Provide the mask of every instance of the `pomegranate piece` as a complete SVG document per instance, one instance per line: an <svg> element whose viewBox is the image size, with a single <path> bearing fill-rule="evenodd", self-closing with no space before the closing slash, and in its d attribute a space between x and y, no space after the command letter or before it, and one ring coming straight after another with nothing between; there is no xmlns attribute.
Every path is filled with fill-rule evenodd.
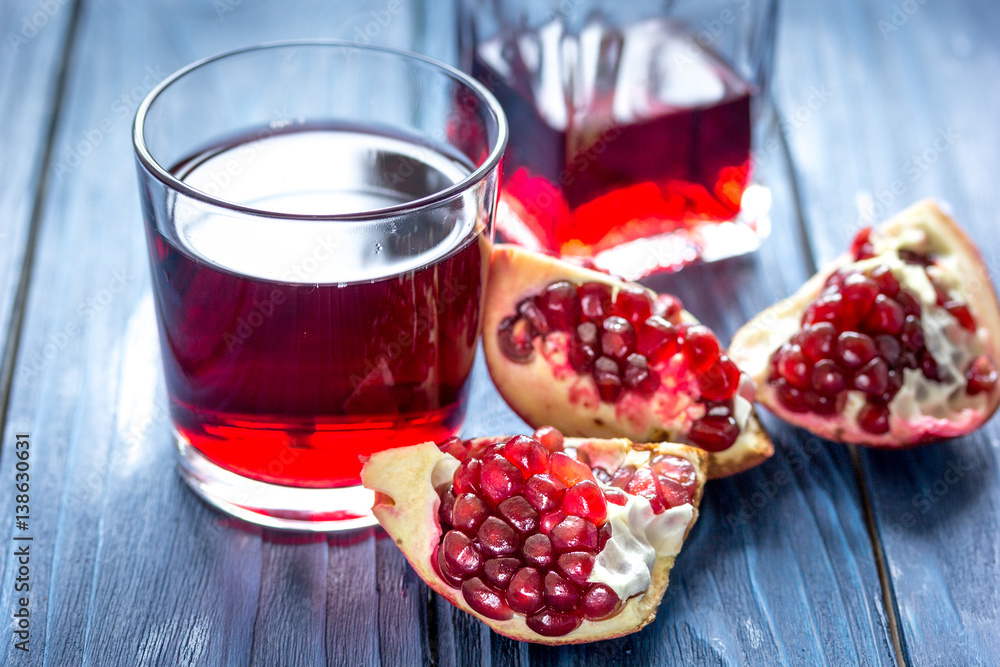
<svg viewBox="0 0 1000 667"><path fill-rule="evenodd" d="M506 597L508 605L515 612L528 615L537 612L546 604L541 575L537 569L530 567L523 567L512 578L508 587Z"/></svg>
<svg viewBox="0 0 1000 667"><path fill-rule="evenodd" d="M680 301L670 295L658 295L645 288L517 247L500 245L494 250L484 312L484 347L488 369L501 395L524 420L536 427L550 423L571 436L622 437L644 442L668 439L700 446L703 441L711 447L709 475L713 477L725 476L759 464L774 452L753 413L754 383L721 346L717 337L684 311ZM733 438L728 419L696 425L708 403L733 402L737 437ZM852 281L860 300L875 300L873 279Z"/></svg>
<svg viewBox="0 0 1000 667"><path fill-rule="evenodd" d="M966 290L965 285L981 285L987 273L971 240L932 202L915 205L878 228L861 230L849 251L824 272L825 281L812 280L795 296L770 308L741 329L734 338L735 361L751 373L761 388L758 399L781 417L829 439L879 447L904 447L971 432L987 420L1000 403L996 366L1000 353L1000 307L991 286ZM797 322L802 327L784 342L760 334L769 330L790 330Z"/></svg>

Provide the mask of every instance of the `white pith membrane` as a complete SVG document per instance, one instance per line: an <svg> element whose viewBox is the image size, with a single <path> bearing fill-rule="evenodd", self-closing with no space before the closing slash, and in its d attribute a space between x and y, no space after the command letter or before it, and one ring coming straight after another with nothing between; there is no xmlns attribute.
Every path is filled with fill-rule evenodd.
<svg viewBox="0 0 1000 667"><path fill-rule="evenodd" d="M625 507L606 502L611 534L604 548L596 554L594 567L588 581L603 583L612 588L621 600L621 608L612 616L596 621L583 618L579 627L563 636L541 636L526 626L524 615L516 613L508 620L488 619L470 608L459 590L440 578L430 562L442 539L442 531L437 519L440 495L450 487L460 460L429 443L374 454L362 472L363 485L377 492L374 514L400 547L415 570L433 588L456 606L475 616L500 633L518 639L550 644L577 643L620 636L640 629L654 619L656 609L666 587L668 574L688 532L697 519L697 508L704 482L704 452L686 446L664 443L642 446L643 450L633 450L630 440L600 440L567 438L566 445L568 455L577 447L589 453L591 466L600 466L612 471L623 465L645 466L657 454L667 453L688 460L695 468L697 479L693 501L655 514L648 499L626 493L628 500ZM406 529L419 516L426 518L430 512L437 528L427 541ZM587 449L588 443L598 443L597 451Z"/></svg>
<svg viewBox="0 0 1000 667"><path fill-rule="evenodd" d="M842 257L835 265L813 277L800 291L815 292L807 301L798 300L798 294L759 315L735 335L732 356L743 369L758 380L759 400L790 422L797 423L831 439L880 446L915 443L929 438L959 436L977 428L995 407L996 391L968 395L966 372L971 362L982 354L996 362L995 336L974 299L968 298L970 286L963 282L976 268L961 265L972 260L957 253L948 243L954 241L935 228L945 216L934 203L924 202L910 208L884 226L873 229L869 239L874 256L854 262L853 257ZM902 387L889 403L889 433L878 435L865 432L857 423L859 414L866 404L866 395L858 389L847 389L843 410L831 416L791 412L782 406L769 382L771 356L802 329L801 318L806 307L816 298L830 276L837 272L846 273L857 271L867 273L882 265L888 266L898 283L919 299L925 346L939 366L941 381L929 379L918 369L904 368ZM937 295L931 279L940 287L963 298L978 327L974 333L964 328L952 314L937 303ZM931 258L934 262L926 267L903 260L900 250ZM992 291L986 278L986 289Z"/></svg>

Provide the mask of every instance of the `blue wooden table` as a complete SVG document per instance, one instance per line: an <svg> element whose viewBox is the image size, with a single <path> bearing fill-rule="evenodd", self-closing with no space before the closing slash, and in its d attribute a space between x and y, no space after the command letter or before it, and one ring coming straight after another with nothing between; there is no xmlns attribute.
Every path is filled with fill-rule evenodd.
<svg viewBox="0 0 1000 667"><path fill-rule="evenodd" d="M21 665L260 664L607 665L681 664L812 665L1000 665L1000 420L975 435L904 453L871 453L819 440L764 415L778 453L756 470L709 485L701 518L680 557L657 621L639 634L590 646L553 649L502 639L429 592L386 536L376 529L328 537L276 533L239 523L211 510L184 487L174 470L129 135L131 118L140 99L167 73L199 57L252 42L299 37L373 39L453 60L454 45L436 36L454 20L446 3L267 2L251 0L4 0L0 7L0 406L0 618L0 663ZM988 0L788 0L782 5L774 92L780 141L758 156L759 171L774 193L773 233L759 254L652 280L653 287L672 290L724 338L765 305L792 292L815 267L838 253L870 214L881 218L926 195L944 198L980 243L995 280L1000 276L997 179L1000 164L1000 9ZM480 364L477 371L467 434L516 432L524 426L501 402ZM26 530L15 524L17 439L30 435L30 521ZM14 550L30 543L29 652L15 648L21 563Z"/></svg>

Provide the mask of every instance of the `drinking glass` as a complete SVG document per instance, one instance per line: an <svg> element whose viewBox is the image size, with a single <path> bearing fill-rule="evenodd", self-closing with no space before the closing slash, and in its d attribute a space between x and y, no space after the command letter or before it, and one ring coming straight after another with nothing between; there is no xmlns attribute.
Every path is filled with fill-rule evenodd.
<svg viewBox="0 0 1000 667"><path fill-rule="evenodd" d="M182 476L203 499L232 514L263 525L310 530L336 530L371 525L372 495L359 486L360 457L382 449L447 438L457 432L464 417L477 342L507 125L498 103L481 85L454 69L419 56L385 48L333 42L295 42L254 46L202 60L165 79L139 106L133 132L165 375Z"/></svg>
<svg viewBox="0 0 1000 667"><path fill-rule="evenodd" d="M513 129L506 156L497 229L509 240L634 279L659 271L674 270L696 260L709 261L753 251L769 231L770 193L753 174L753 148L763 145L777 0L505 0L461 0L459 20L460 65L488 87L500 101Z"/></svg>

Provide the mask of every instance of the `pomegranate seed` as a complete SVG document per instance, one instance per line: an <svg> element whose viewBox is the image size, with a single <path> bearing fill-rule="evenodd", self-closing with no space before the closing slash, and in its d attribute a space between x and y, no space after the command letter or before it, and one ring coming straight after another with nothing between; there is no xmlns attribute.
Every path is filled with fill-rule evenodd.
<svg viewBox="0 0 1000 667"><path fill-rule="evenodd" d="M566 516L563 520L553 527L549 536L553 546L560 553L569 551L594 550L597 544L597 527L589 521L577 516Z"/></svg>
<svg viewBox="0 0 1000 667"><path fill-rule="evenodd" d="M844 304L844 312L852 321L857 322L861 320L868 314L879 295L878 285L864 274L855 272L847 275L840 289Z"/></svg>
<svg viewBox="0 0 1000 667"><path fill-rule="evenodd" d="M572 486L567 492L561 508L564 513L588 519L596 525L604 522L607 517L607 509L604 495L596 481L584 480Z"/></svg>
<svg viewBox="0 0 1000 667"><path fill-rule="evenodd" d="M520 493L524 485L523 476L518 468L500 455L494 455L485 459L480 474L480 484L482 491L494 504L498 503L515 494Z"/></svg>
<svg viewBox="0 0 1000 667"><path fill-rule="evenodd" d="M784 378L779 378L774 384L774 389L779 402L788 410L795 413L806 412L807 406L804 395L802 391L792 386Z"/></svg>
<svg viewBox="0 0 1000 667"><path fill-rule="evenodd" d="M523 547L523 555L526 561L530 564L540 568L545 568L552 564L556 553L548 536L542 533L536 533L527 538Z"/></svg>
<svg viewBox="0 0 1000 667"><path fill-rule="evenodd" d="M872 434L879 435L887 433L890 427L889 418L889 410L887 406L879 404L873 404L869 403L860 410L858 416L858 423L861 428L867 432Z"/></svg>
<svg viewBox="0 0 1000 667"><path fill-rule="evenodd" d="M589 320L600 322L611 314L612 294L612 286L601 283L585 283L578 286L577 291L583 317Z"/></svg>
<svg viewBox="0 0 1000 667"><path fill-rule="evenodd" d="M901 288L894 298L903 310L905 316L913 316L919 318L922 310L919 300L913 292L905 288Z"/></svg>
<svg viewBox="0 0 1000 667"><path fill-rule="evenodd" d="M594 583L583 594L580 607L585 617L591 620L601 620L614 614L619 608L621 601L612 589L605 584Z"/></svg>
<svg viewBox="0 0 1000 667"><path fill-rule="evenodd" d="M652 471L659 477L673 480L685 487L694 490L697 484L697 473L693 464L688 460L678 456L661 454L652 457L649 464Z"/></svg>
<svg viewBox="0 0 1000 667"><path fill-rule="evenodd" d="M490 556L502 556L513 555L521 545L521 540L516 530L500 518L496 516L489 516L482 524L477 532L477 537L484 552Z"/></svg>
<svg viewBox="0 0 1000 667"><path fill-rule="evenodd" d="M875 337L876 348L880 357L883 358L890 367L895 367L900 361L902 354L902 348L899 340L889 335L883 334Z"/></svg>
<svg viewBox="0 0 1000 667"><path fill-rule="evenodd" d="M682 349L685 359L693 372L700 373L712 366L721 357L721 349L718 341L714 334L707 327L700 325L682 325Z"/></svg>
<svg viewBox="0 0 1000 667"><path fill-rule="evenodd" d="M559 430L551 426L544 426L539 428L534 432L533 437L551 453L563 450L564 435Z"/></svg>
<svg viewBox="0 0 1000 667"><path fill-rule="evenodd" d="M443 546L439 545L436 554L436 559L431 563L436 566L436 570L446 582L448 582L452 587L459 588L462 583L462 576L451 571L445 560L445 555Z"/></svg>
<svg viewBox="0 0 1000 667"><path fill-rule="evenodd" d="M454 505L456 500L452 489L449 488L442 496L438 514L440 524L444 526L449 526L453 525L453 515Z"/></svg>
<svg viewBox="0 0 1000 667"><path fill-rule="evenodd" d="M597 386L599 395L603 401L611 403L615 402L620 395L623 387L617 362L607 357L599 357L595 363L594 368L594 379Z"/></svg>
<svg viewBox="0 0 1000 667"><path fill-rule="evenodd" d="M811 385L812 368L798 344L780 348L777 354L777 372L793 386L800 389L808 389Z"/></svg>
<svg viewBox="0 0 1000 667"><path fill-rule="evenodd" d="M456 495L478 491L481 471L481 462L477 459L467 459L460 464L453 476L453 488Z"/></svg>
<svg viewBox="0 0 1000 667"><path fill-rule="evenodd" d="M578 615L559 613L546 609L541 612L526 618L526 623L530 629L543 636L563 636L573 631L581 624L582 620Z"/></svg>
<svg viewBox="0 0 1000 667"><path fill-rule="evenodd" d="M807 307L803 319L803 324L809 325L821 322L828 322L836 324L841 320L843 309L843 300L840 294L827 294L822 296Z"/></svg>
<svg viewBox="0 0 1000 667"><path fill-rule="evenodd" d="M966 391L969 395L973 395L992 392L998 380L998 373L996 368L991 359L985 356L978 356L970 365L965 374L967 383Z"/></svg>
<svg viewBox="0 0 1000 667"><path fill-rule="evenodd" d="M582 375L586 375L591 373L594 367L594 363L597 357L597 352L595 347L580 343L578 340L574 339L570 341L568 352L568 359L571 366L576 372Z"/></svg>
<svg viewBox="0 0 1000 667"><path fill-rule="evenodd" d="M900 340L905 347L912 351L917 351L923 348L925 344L925 338L920 320L917 316L910 315L905 318L904 323L900 337Z"/></svg>
<svg viewBox="0 0 1000 667"><path fill-rule="evenodd" d="M873 256L874 250L870 241L870 236L872 232L871 226L861 228L854 238L851 245L851 253L856 261L869 258Z"/></svg>
<svg viewBox="0 0 1000 667"><path fill-rule="evenodd" d="M834 395L846 388L846 379L835 362L829 359L825 359L817 362L813 369L811 377L811 387L822 394L830 395Z"/></svg>
<svg viewBox="0 0 1000 667"><path fill-rule="evenodd" d="M529 567L523 567L512 578L507 590L506 599L509 607L515 612L530 615L540 610L545 603L541 575L537 569Z"/></svg>
<svg viewBox="0 0 1000 667"><path fill-rule="evenodd" d="M596 550L598 554L603 551L608 541L611 537L612 532L610 523L605 523L598 531L598 546ZM625 492L621 492L623 496Z"/></svg>
<svg viewBox="0 0 1000 667"><path fill-rule="evenodd" d="M643 355L636 353L632 353L628 358L623 381L624 386L643 395L650 395L656 391L660 383L657 375L649 370L647 359Z"/></svg>
<svg viewBox="0 0 1000 667"><path fill-rule="evenodd" d="M698 382L703 398L714 401L723 401L733 398L738 390L741 374L740 369L727 356L723 356L706 371L698 376Z"/></svg>
<svg viewBox="0 0 1000 667"><path fill-rule="evenodd" d="M637 327L637 351L655 363L667 360L679 351L679 336L677 330L672 324L661 317L655 316L649 318L643 323Z"/></svg>
<svg viewBox="0 0 1000 667"><path fill-rule="evenodd" d="M620 289L617 294L612 309L612 313L627 320L634 326L645 320L652 315L653 302L649 292L641 287L628 285Z"/></svg>
<svg viewBox="0 0 1000 667"><path fill-rule="evenodd" d="M900 285L898 281L892 273L891 269L886 265L881 265L872 271L870 278L879 286L879 292L890 298L894 298L900 290Z"/></svg>
<svg viewBox="0 0 1000 667"><path fill-rule="evenodd" d="M556 611L570 612L575 610L580 596L578 588L558 573L550 570L544 577L544 593L547 606Z"/></svg>
<svg viewBox="0 0 1000 667"><path fill-rule="evenodd" d="M636 470L635 465L627 464L622 466L617 470L615 472L610 483L611 486L624 490L634 474Z"/></svg>
<svg viewBox="0 0 1000 667"><path fill-rule="evenodd" d="M473 493L462 493L455 501L452 524L456 528L470 535L476 531L489 514L489 510L485 502Z"/></svg>
<svg viewBox="0 0 1000 667"><path fill-rule="evenodd" d="M838 332L830 322L819 322L804 329L796 336L796 340L807 359L813 362L830 357L833 352Z"/></svg>
<svg viewBox="0 0 1000 667"><path fill-rule="evenodd" d="M532 507L539 512L546 513L561 505L567 487L560 479L548 474L536 474L529 478L525 487L525 497Z"/></svg>
<svg viewBox="0 0 1000 667"><path fill-rule="evenodd" d="M848 368L856 368L865 364L876 356L876 348L873 340L867 335L851 331L845 331L838 336L836 347L838 357L844 366Z"/></svg>
<svg viewBox="0 0 1000 667"><path fill-rule="evenodd" d="M590 467L584 463L560 452L551 455L549 463L551 474L570 487L578 483L586 480L595 481Z"/></svg>
<svg viewBox="0 0 1000 667"><path fill-rule="evenodd" d="M523 496L513 496L499 504L498 509L501 515L515 528L522 534L529 534L538 528L539 524L539 515Z"/></svg>
<svg viewBox="0 0 1000 667"><path fill-rule="evenodd" d="M853 379L853 387L871 396L877 397L884 393L888 387L888 367L885 361L879 358L874 358L863 367L857 371Z"/></svg>
<svg viewBox="0 0 1000 667"><path fill-rule="evenodd" d="M864 322L866 329L874 333L884 333L892 335L896 335L901 332L906 316L901 306L895 301L880 293L875 300L873 307Z"/></svg>
<svg viewBox="0 0 1000 667"><path fill-rule="evenodd" d="M602 325L601 340L601 349L604 355L615 359L624 360L630 354L635 351L636 338L634 329L628 321L618 316L612 316L605 319Z"/></svg>
<svg viewBox="0 0 1000 667"><path fill-rule="evenodd" d="M573 331L580 320L581 310L576 288L568 282L561 281L552 284L544 291L540 298L540 303L548 323L553 330L564 331Z"/></svg>
<svg viewBox="0 0 1000 667"><path fill-rule="evenodd" d="M507 605L502 595L488 586L477 576L464 581L462 585L462 594L466 601L473 610L486 617L495 620L508 620L513 616L513 612Z"/></svg>
<svg viewBox="0 0 1000 667"><path fill-rule="evenodd" d="M977 329L975 321L967 304L963 302L955 300L949 300L941 306L959 321L960 326L969 331L975 333Z"/></svg>
<svg viewBox="0 0 1000 667"><path fill-rule="evenodd" d="M505 590L514 574L522 567L521 561L517 558L511 557L495 558L487 560L483 567L483 574L488 584L492 587L501 590Z"/></svg>
<svg viewBox="0 0 1000 667"><path fill-rule="evenodd" d="M693 498L693 494L691 490L683 486L675 480L654 475L654 480L656 484L657 496L663 505L665 509L668 509L691 503Z"/></svg>
<svg viewBox="0 0 1000 667"><path fill-rule="evenodd" d="M561 522L567 516L560 510L559 510L543 515L540 526L540 530L546 535L550 535L553 528Z"/></svg>
<svg viewBox="0 0 1000 667"><path fill-rule="evenodd" d="M831 397L822 395L811 391L803 394L807 410L811 411L822 416L833 416L837 411L837 400Z"/></svg>
<svg viewBox="0 0 1000 667"><path fill-rule="evenodd" d="M592 571L595 559L594 554L587 552L568 552L560 555L557 560L557 565L563 577L581 587L586 587L588 579Z"/></svg>
<svg viewBox="0 0 1000 667"><path fill-rule="evenodd" d="M530 361L534 354L533 340L534 332L530 324L522 318L512 316L504 319L498 327L497 336L498 346L506 358L517 363L526 363Z"/></svg>
<svg viewBox="0 0 1000 667"><path fill-rule="evenodd" d="M680 300L675 296L668 294L660 294L654 299L653 308L653 314L671 323L679 323L681 314L683 310L683 306Z"/></svg>
<svg viewBox="0 0 1000 667"><path fill-rule="evenodd" d="M927 349L926 349L921 352L920 361L920 365L923 375L930 380L939 381L946 379L942 377L937 362Z"/></svg>
<svg viewBox="0 0 1000 667"><path fill-rule="evenodd" d="M550 325L537 299L532 296L520 302L517 307L517 312L521 318L530 324L533 335L546 335L550 330Z"/></svg>
<svg viewBox="0 0 1000 667"><path fill-rule="evenodd" d="M707 416L694 422L688 433L688 439L694 444L707 451L714 452L724 451L734 444L739 435L739 427L734 417L719 417Z"/></svg>
<svg viewBox="0 0 1000 667"><path fill-rule="evenodd" d="M654 512L658 514L662 512L664 508L657 494L656 485L653 474L649 468L639 468L629 481L625 489L627 493L645 498L649 501Z"/></svg>
<svg viewBox="0 0 1000 667"><path fill-rule="evenodd" d="M903 382L901 373L891 369L888 374L888 386L885 392L881 395L880 400L884 403L888 404L900 390Z"/></svg>
<svg viewBox="0 0 1000 667"><path fill-rule="evenodd" d="M517 467L524 475L529 476L536 473L546 472L548 468L548 462L549 452L539 443L527 436L519 435L510 439L502 448L502 456Z"/></svg>
<svg viewBox="0 0 1000 667"><path fill-rule="evenodd" d="M466 447L464 442L459 437L451 437L437 444L440 451L450 454L461 461L465 458Z"/></svg>
<svg viewBox="0 0 1000 667"><path fill-rule="evenodd" d="M621 490L616 488L609 488L604 490L605 500L610 503L621 506L627 505L628 496Z"/></svg>
<svg viewBox="0 0 1000 667"><path fill-rule="evenodd" d="M460 578L474 574L479 571L483 564L482 556L474 546L472 540L465 534L457 530L451 530L446 533L441 545L444 556L444 564L453 576Z"/></svg>

